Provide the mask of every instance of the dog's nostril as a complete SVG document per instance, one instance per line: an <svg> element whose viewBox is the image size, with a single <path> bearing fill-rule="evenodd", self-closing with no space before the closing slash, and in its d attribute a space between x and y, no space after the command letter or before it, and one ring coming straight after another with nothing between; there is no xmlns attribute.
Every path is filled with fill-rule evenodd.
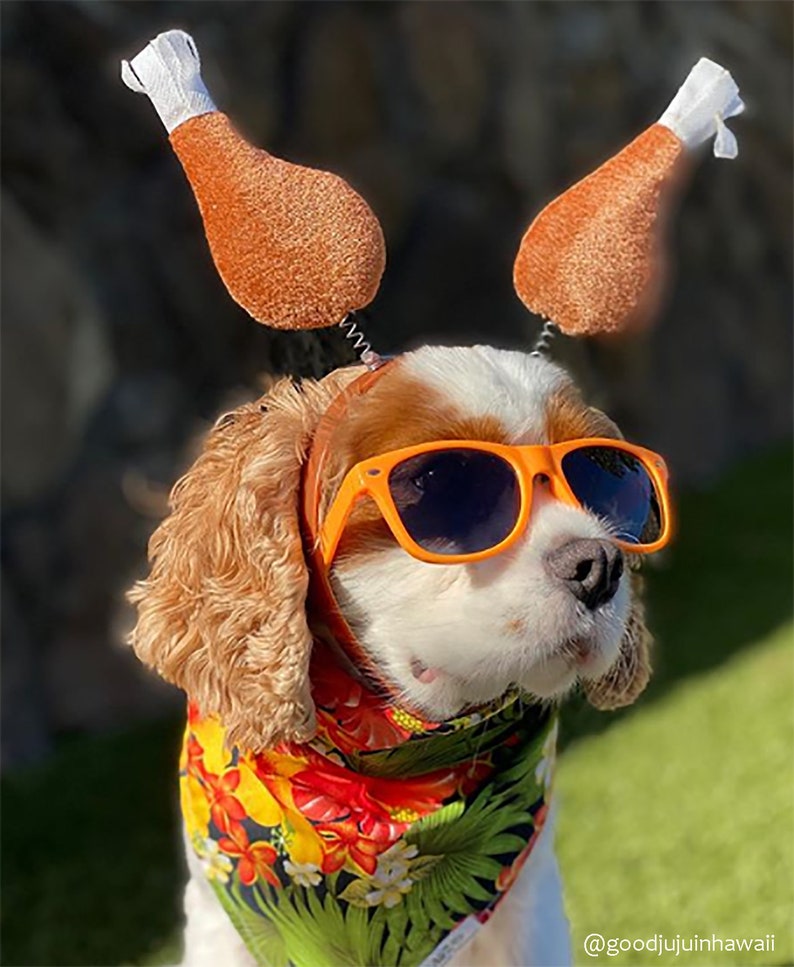
<svg viewBox="0 0 794 967"><path fill-rule="evenodd" d="M581 582L586 580L590 575L593 569L593 561L588 559L578 561L573 579Z"/></svg>
<svg viewBox="0 0 794 967"><path fill-rule="evenodd" d="M545 562L548 572L567 586L577 599L593 610L608 602L616 594L623 569L623 558L620 549L610 541L590 539L573 539L547 555Z"/></svg>

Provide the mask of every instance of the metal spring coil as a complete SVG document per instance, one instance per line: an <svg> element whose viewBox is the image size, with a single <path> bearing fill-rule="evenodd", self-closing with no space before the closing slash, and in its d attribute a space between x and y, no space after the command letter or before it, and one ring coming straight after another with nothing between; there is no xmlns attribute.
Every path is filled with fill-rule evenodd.
<svg viewBox="0 0 794 967"><path fill-rule="evenodd" d="M364 364L371 369L376 368L381 362L380 356L374 351L362 332L357 325L357 316L351 310L338 325L344 332L346 339L354 341L352 347L357 353Z"/></svg>
<svg viewBox="0 0 794 967"><path fill-rule="evenodd" d="M530 355L535 356L541 356L546 355L549 346L557 331L557 328L554 322L547 320L544 324L536 340Z"/></svg>

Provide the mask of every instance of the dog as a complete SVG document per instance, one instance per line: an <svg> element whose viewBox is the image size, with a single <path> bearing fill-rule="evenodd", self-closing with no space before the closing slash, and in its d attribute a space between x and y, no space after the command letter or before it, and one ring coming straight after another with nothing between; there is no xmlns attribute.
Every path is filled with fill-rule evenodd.
<svg viewBox="0 0 794 967"><path fill-rule="evenodd" d="M469 496L446 500L443 474L459 472L457 441L474 441L484 448L463 454L490 468L509 447L546 448L595 438L623 446L619 430L607 416L586 404L568 374L542 356L480 346L463 348L423 347L397 357L372 374L360 366L337 370L320 381L279 380L265 396L222 416L208 435L201 455L172 491L170 514L151 537L149 575L129 592L138 614L130 642L141 659L188 694L190 712L180 771L190 879L185 893L185 963L192 965L411 963L468 965L557 964L572 960L555 851L550 785L558 704L577 686L599 709L629 705L641 694L650 676L650 637L645 625L637 556L601 512L562 496L551 469L531 475L531 505L524 525L455 547L449 531L465 526ZM357 496L337 514L335 503L362 464L375 480L383 454L429 454L440 440L446 457L418 476L389 474L390 497ZM405 533L400 527L442 486L432 514L445 519ZM495 484L488 472L489 500L518 502L515 481ZM401 507L396 523L382 508Z"/></svg>

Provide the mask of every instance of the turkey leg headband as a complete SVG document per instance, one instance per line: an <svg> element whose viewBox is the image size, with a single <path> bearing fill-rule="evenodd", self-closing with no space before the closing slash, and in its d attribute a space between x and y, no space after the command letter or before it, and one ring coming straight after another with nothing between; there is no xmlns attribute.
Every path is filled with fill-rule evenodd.
<svg viewBox="0 0 794 967"><path fill-rule="evenodd" d="M368 305L375 296L385 264L385 245L379 222L364 200L338 176L286 162L248 144L234 129L228 117L217 109L200 76L200 58L190 35L174 29L156 37L131 61L122 63L122 78L131 89L148 95L168 131L171 144L184 169L198 203L212 256L220 275L234 300L258 322L280 329L308 329L338 325L353 311Z"/></svg>
<svg viewBox="0 0 794 967"><path fill-rule="evenodd" d="M715 62L701 57L662 116L616 155L545 207L532 223L522 239L514 267L514 287L525 306L558 326L565 334L574 336L616 332L648 326L654 320L662 294L665 270L664 232L670 210L683 181L693 149L714 136L714 155L719 158L735 158L738 152L736 139L725 125L725 120L745 110L732 76Z"/></svg>
<svg viewBox="0 0 794 967"><path fill-rule="evenodd" d="M371 369L380 362L355 328L353 313L369 304L376 295L385 264L385 245L379 222L364 200L337 175L288 163L248 144L215 106L201 78L199 56L191 36L176 29L156 36L132 61L122 63L122 78L129 87L150 96L196 196L213 259L230 294L256 321L284 330L346 325ZM713 137L716 157L733 158L738 146L724 121L745 109L730 73L704 57L698 61L663 115L624 149L548 205L533 221L523 238L514 266L514 289L526 306L567 335L590 335L647 326L655 317L663 287L664 266L663 229L693 148Z"/></svg>

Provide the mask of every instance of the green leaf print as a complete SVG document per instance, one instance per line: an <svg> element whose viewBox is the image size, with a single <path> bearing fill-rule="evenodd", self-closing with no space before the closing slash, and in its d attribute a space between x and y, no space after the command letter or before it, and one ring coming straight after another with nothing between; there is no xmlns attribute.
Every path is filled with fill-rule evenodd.
<svg viewBox="0 0 794 967"><path fill-rule="evenodd" d="M395 967L399 967L401 956L403 949L401 941L391 930L382 948L380 963L391 965L395 965Z"/></svg>
<svg viewBox="0 0 794 967"><path fill-rule="evenodd" d="M409 919L416 925L427 922L448 929L465 916L493 899L493 890L482 884L495 881L503 867L503 856L516 854L525 846L526 838L510 829L525 829L531 822L530 808L540 792L534 773L536 756L525 756L496 781L489 783L470 801L452 803L417 821L405 835L405 841L417 847L419 855L414 862L425 857L437 858L424 876L417 878L405 901Z"/></svg>
<svg viewBox="0 0 794 967"><path fill-rule="evenodd" d="M451 732L446 731L414 738L392 749L348 754L347 758L352 768L367 775L389 778L413 776L424 774L440 769L483 758L493 750L501 746L507 737L515 733L522 720L529 717L536 729L539 714L536 710L527 712L521 700L517 699L497 712L457 731Z"/></svg>
<svg viewBox="0 0 794 967"><path fill-rule="evenodd" d="M433 869L443 857L432 855L420 855L411 861L409 872L411 879L415 882L423 879L430 874Z"/></svg>
<svg viewBox="0 0 794 967"><path fill-rule="evenodd" d="M381 949L386 926L385 918L377 910L372 916L363 908L350 906L345 916L347 933L350 938L350 963L357 965L375 965L381 963Z"/></svg>
<svg viewBox="0 0 794 967"><path fill-rule="evenodd" d="M359 878L352 881L339 895L339 899L347 902L355 906L366 908L371 905L366 898L373 888L369 879Z"/></svg>
<svg viewBox="0 0 794 967"><path fill-rule="evenodd" d="M223 903L257 962L265 967L339 967L343 965L377 965L390 963L383 951L384 938L390 937L392 910L371 909L350 905L344 912L338 898L327 893L322 902L314 890L292 885L279 891L278 907L267 895L271 888L254 889L252 893L264 916L259 916L246 905L237 883L232 891L237 904ZM404 912L400 911L394 921L400 924L399 933L404 933L407 922ZM223 902L223 890L217 893Z"/></svg>
<svg viewBox="0 0 794 967"><path fill-rule="evenodd" d="M239 885L235 878L230 887L235 903L230 903L225 887L215 882L211 882L211 886L257 963L271 967L289 967L289 961L283 937L274 924L252 910L241 897Z"/></svg>
<svg viewBox="0 0 794 967"><path fill-rule="evenodd" d="M340 964L350 962L346 942L345 921L340 908L335 904L326 910L314 894L315 904L307 897L312 891L307 891L304 887L290 886L279 891L278 906L272 897L268 897L269 888L262 891L255 889L253 894L264 915L259 920L268 922L281 937L287 956L287 962L298 967L336 967ZM251 948L258 963L271 967L267 954L261 960L255 948Z"/></svg>

